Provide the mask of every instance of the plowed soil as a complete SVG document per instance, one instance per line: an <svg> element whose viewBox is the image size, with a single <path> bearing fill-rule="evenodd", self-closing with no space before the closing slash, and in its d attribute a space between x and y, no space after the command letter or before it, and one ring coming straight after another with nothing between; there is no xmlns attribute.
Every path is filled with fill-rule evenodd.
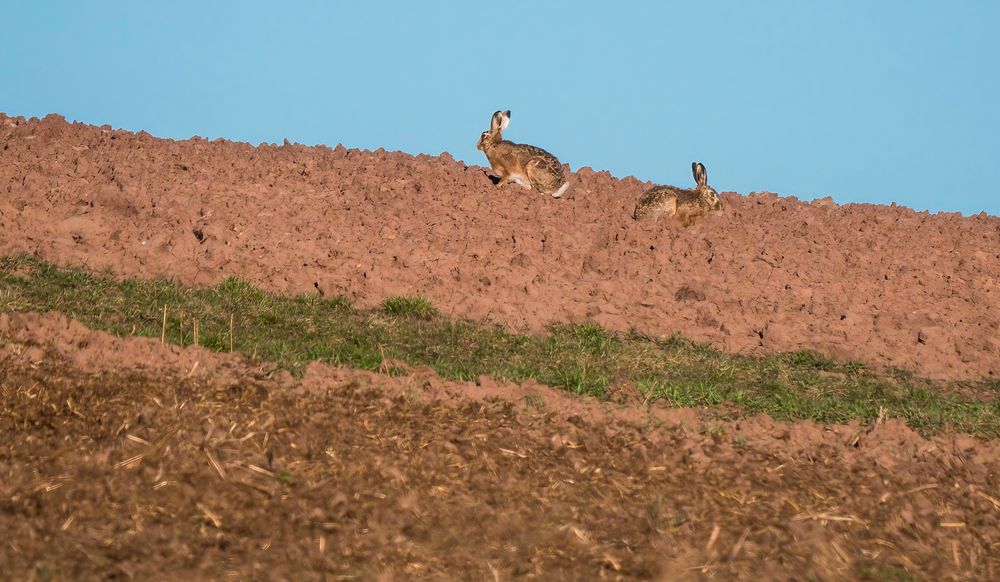
<svg viewBox="0 0 1000 582"><path fill-rule="evenodd" d="M0 564L9 579L451 579L474 580L694 579L799 580L996 579L1000 574L1000 445L952 435L925 440L894 421L870 427L778 423L762 417L734 423L705 423L690 411L630 408L584 401L538 386L446 383L424 369L393 377L313 365L301 380L267 376L238 357L91 332L57 314L0 314L0 532Z"/></svg>
<svg viewBox="0 0 1000 582"><path fill-rule="evenodd" d="M101 127L67 123L57 115L30 121L0 115L0 253L29 252L61 265L85 265L126 275L174 277L186 283L211 284L235 275L277 292L346 294L369 306L391 295L420 293L453 315L538 330L549 322L591 320L616 330L636 329L650 335L680 334L731 352L776 352L809 349L840 358L903 368L936 378L979 378L1000 376L1000 219L992 216L929 215L900 207L807 203L770 194L723 195L725 210L686 230L673 223L637 224L629 218L634 204L648 183L584 169L569 174L572 185L565 199L542 198L516 186L493 187L481 167L465 165L450 158L291 145L258 147L223 141L173 141Z"/></svg>
<svg viewBox="0 0 1000 582"><path fill-rule="evenodd" d="M301 379L234 356L93 332L59 314L0 313L0 570L11 579L562 579L1000 580L1000 443L951 434L925 439L896 421L844 426L776 422L764 416L723 423L692 410L600 403L532 384L446 382L426 368L389 376L312 364ZM732 352L778 352L804 349L941 378L1000 376L1000 218L930 215L899 207L807 203L770 194L724 194L724 210L687 229L668 221L641 225L630 220L631 208L648 183L584 169L569 174L572 188L561 201L490 183L483 168L440 157L293 145L259 147L224 141L177 141L50 118L30 120L0 116L0 254L27 252L61 265L82 265L126 276L165 276L204 286L235 275L275 292L351 296L362 308L399 294L423 294L448 314L537 331L550 322L594 321L613 329L686 336Z"/></svg>

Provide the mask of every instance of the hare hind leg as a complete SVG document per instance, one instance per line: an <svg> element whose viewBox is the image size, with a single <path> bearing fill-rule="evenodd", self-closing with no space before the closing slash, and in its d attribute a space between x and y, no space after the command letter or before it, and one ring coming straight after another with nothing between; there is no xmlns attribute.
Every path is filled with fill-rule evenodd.
<svg viewBox="0 0 1000 582"><path fill-rule="evenodd" d="M696 210L689 210L678 216L680 218L681 222L684 227L690 227L702 217L704 214Z"/></svg>
<svg viewBox="0 0 1000 582"><path fill-rule="evenodd" d="M656 205L660 208L656 214L657 219L663 216L667 216L669 218L675 218L680 219L683 223L683 217L678 214L678 209L677 200L675 196L670 195L665 197L660 204Z"/></svg>
<svg viewBox="0 0 1000 582"><path fill-rule="evenodd" d="M517 174L511 173L507 180L510 183L514 183L526 188L532 188L532 183L529 177L521 174Z"/></svg>
<svg viewBox="0 0 1000 582"><path fill-rule="evenodd" d="M565 183L557 176L553 175L551 171L540 165L540 160L532 160L526 167L527 176L533 188L537 191L544 195L558 193L560 196L565 190Z"/></svg>

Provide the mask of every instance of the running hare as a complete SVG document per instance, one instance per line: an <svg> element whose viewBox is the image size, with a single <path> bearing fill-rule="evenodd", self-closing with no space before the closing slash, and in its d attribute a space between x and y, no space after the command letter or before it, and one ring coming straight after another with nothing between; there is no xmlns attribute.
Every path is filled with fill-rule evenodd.
<svg viewBox="0 0 1000 582"><path fill-rule="evenodd" d="M655 220L664 215L675 217L686 227L711 211L721 209L721 202L717 193L712 187L707 185L707 171L701 163L695 162L691 167L697 186L693 189L684 189L671 186L656 186L646 191L639 200L634 211L633 218L637 220Z"/></svg>
<svg viewBox="0 0 1000 582"><path fill-rule="evenodd" d="M525 187L534 189L544 195L549 194L557 198L563 195L568 187L561 164L555 156L536 146L514 143L502 139L502 132L509 125L510 111L495 111L492 117L490 129L482 133L476 147L485 153L493 171L499 178L499 183L513 182Z"/></svg>

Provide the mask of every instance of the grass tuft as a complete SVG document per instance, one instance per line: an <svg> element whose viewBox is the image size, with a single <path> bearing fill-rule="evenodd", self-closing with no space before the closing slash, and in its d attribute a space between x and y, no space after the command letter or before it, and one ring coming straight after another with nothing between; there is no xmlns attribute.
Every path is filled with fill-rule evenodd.
<svg viewBox="0 0 1000 582"><path fill-rule="evenodd" d="M438 313L436 308L425 298L418 296L398 296L385 299L382 304L382 310L387 314L395 316L412 317L425 319L429 319Z"/></svg>

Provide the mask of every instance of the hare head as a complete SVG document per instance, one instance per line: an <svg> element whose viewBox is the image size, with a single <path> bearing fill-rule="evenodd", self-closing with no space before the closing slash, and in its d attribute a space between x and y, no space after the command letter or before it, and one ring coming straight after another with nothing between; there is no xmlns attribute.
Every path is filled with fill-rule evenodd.
<svg viewBox="0 0 1000 582"><path fill-rule="evenodd" d="M489 147L502 141L502 131L509 125L511 111L497 111L492 115L490 129L482 133L477 143L477 149L484 151Z"/></svg>
<svg viewBox="0 0 1000 582"><path fill-rule="evenodd" d="M705 166L699 162L692 162L692 170L696 185L695 190L704 204L713 210L717 210L721 208L721 201L716 190L707 184L707 172Z"/></svg>

